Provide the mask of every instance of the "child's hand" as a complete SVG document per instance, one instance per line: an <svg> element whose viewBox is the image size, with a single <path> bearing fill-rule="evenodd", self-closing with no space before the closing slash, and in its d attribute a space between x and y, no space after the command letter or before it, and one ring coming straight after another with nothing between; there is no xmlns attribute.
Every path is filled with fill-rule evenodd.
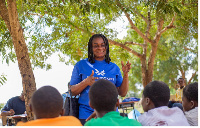
<svg viewBox="0 0 200 128"><path fill-rule="evenodd" d="M11 114L11 116L15 114L15 111L12 109L11 108L9 112L8 112L10 116Z"/></svg>
<svg viewBox="0 0 200 128"><path fill-rule="evenodd" d="M96 112L94 112L85 120L88 121L91 119L96 117Z"/></svg>

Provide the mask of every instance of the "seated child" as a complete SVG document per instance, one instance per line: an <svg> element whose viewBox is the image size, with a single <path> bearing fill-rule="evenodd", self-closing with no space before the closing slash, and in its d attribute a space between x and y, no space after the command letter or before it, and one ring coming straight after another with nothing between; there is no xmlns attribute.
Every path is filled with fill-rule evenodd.
<svg viewBox="0 0 200 128"><path fill-rule="evenodd" d="M84 126L141 126L141 124L135 120L131 119L128 119L128 117L124 117L120 116L120 113L116 111L116 109L119 104L118 96L118 92L117 89L113 83L107 80L101 79L97 81L90 87L89 93L89 97L90 101L89 102L90 107L94 109L96 113L97 118L95 120L94 118L86 122Z"/></svg>
<svg viewBox="0 0 200 128"><path fill-rule="evenodd" d="M140 123L144 126L189 126L189 125L185 116L184 115L183 111L177 107L172 108L168 108L168 105L167 107L170 97L170 90L168 86L168 85L163 82L159 81L153 81L149 83L148 83L144 89L143 92L142 101L142 105L144 112L138 119Z"/></svg>
<svg viewBox="0 0 200 128"><path fill-rule="evenodd" d="M51 86L44 86L36 90L32 96L30 104L30 110L33 111L35 120L29 121L25 123L21 122L18 123L17 126L82 126L81 122L76 118L72 116L62 116L64 113L63 104L63 100L61 95L56 88L55 88Z"/></svg>
<svg viewBox="0 0 200 128"><path fill-rule="evenodd" d="M186 119L187 117L188 123L192 126L198 126L198 83L196 82L194 83L192 83L186 86L183 91L183 96L182 101L183 109L185 113Z"/></svg>

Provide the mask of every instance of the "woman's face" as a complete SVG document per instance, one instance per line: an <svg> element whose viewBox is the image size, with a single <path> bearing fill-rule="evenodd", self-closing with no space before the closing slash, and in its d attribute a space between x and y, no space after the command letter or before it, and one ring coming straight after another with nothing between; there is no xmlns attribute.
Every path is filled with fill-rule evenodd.
<svg viewBox="0 0 200 128"><path fill-rule="evenodd" d="M96 38L94 38L92 42L93 52L95 61L96 60L100 60L100 61L105 59L106 51L106 46L102 38L100 37Z"/></svg>

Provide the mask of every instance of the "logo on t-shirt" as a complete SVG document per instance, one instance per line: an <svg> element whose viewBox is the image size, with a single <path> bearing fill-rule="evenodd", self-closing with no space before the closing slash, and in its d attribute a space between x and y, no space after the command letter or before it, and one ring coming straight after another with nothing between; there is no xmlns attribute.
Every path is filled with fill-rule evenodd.
<svg viewBox="0 0 200 128"><path fill-rule="evenodd" d="M159 122L155 122L150 126L168 126L168 123L165 121L157 121Z"/></svg>
<svg viewBox="0 0 200 128"><path fill-rule="evenodd" d="M100 75L104 76L105 75L105 71L104 70L100 72L96 69L94 70L97 72L94 72L98 75Z"/></svg>

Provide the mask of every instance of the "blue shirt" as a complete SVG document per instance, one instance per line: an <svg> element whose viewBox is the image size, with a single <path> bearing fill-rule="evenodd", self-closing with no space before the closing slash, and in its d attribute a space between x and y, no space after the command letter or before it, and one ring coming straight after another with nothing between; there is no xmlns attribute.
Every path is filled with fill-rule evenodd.
<svg viewBox="0 0 200 128"><path fill-rule="evenodd" d="M121 86L123 79L121 74L120 69L117 65L111 62L108 64L105 60L101 61L99 61L95 60L95 63L90 63L87 58L85 59L80 61L76 63L76 64L74 67L71 78L70 85L74 85L79 83L86 78L91 75L93 69L94 73L94 77L98 77L100 79L105 79L110 81L116 85L116 87L117 87ZM89 96L88 94L90 86L88 86L80 93L79 102L80 106L79 107L79 119L86 119L92 114L94 110L93 109L89 107Z"/></svg>
<svg viewBox="0 0 200 128"><path fill-rule="evenodd" d="M23 113L26 111L25 106L25 101L23 101L18 97L20 96L15 96L17 97L14 97L8 100L6 104L2 110L2 111L5 110L6 111L10 111L10 109L13 109L15 111L15 115L21 114L25 114Z"/></svg>

